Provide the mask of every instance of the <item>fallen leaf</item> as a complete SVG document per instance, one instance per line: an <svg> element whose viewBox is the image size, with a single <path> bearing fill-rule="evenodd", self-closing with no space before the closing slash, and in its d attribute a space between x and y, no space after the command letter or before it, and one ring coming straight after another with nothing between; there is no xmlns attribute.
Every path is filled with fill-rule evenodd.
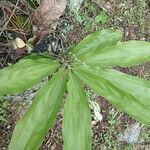
<svg viewBox="0 0 150 150"><path fill-rule="evenodd" d="M47 27L54 22L60 18L63 14L67 4L67 0L41 0L40 3L40 4L36 11L34 12L33 17L33 23L37 28L38 31L39 29L39 28L43 27Z"/></svg>
<svg viewBox="0 0 150 150"><path fill-rule="evenodd" d="M13 41L12 45L13 44L14 49L21 48L25 47L26 45L22 39L21 38L17 38Z"/></svg>

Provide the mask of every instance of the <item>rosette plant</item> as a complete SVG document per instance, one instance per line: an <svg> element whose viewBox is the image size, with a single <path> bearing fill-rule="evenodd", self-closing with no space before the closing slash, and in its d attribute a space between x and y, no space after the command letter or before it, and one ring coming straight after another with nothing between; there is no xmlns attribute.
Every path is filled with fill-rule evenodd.
<svg viewBox="0 0 150 150"><path fill-rule="evenodd" d="M150 60L150 43L142 41L135 41L121 42L122 35L120 31L115 31L111 29L105 29L89 35L78 44L70 48L63 53L57 55L49 54L45 55L39 54L33 54L22 59L19 62L0 71L0 95L13 94L24 91L25 89L30 88L38 83L46 76L50 76L48 83L41 88L38 93L29 109L18 122L14 130L9 148L9 150L34 150L39 149L45 136L49 129L53 127L57 114L64 103L64 111L62 132L63 136L64 150L91 150L91 117L87 95L84 91L84 85L88 86L98 94L102 96L120 110L127 113L145 125L150 125L150 81L125 74L113 69L116 66L124 67L137 65L146 62Z"/></svg>

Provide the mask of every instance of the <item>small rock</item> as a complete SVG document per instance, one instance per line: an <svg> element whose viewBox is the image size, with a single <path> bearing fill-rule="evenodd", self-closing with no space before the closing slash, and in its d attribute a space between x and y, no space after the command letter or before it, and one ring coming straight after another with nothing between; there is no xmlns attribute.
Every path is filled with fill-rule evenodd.
<svg viewBox="0 0 150 150"><path fill-rule="evenodd" d="M132 125L131 125L129 129L128 127L128 129L124 131L124 133L119 136L118 140L124 142L125 142L129 144L134 144L138 142L138 140L140 133L141 128L140 123L136 123Z"/></svg>
<svg viewBox="0 0 150 150"><path fill-rule="evenodd" d="M69 5L70 10L76 14L76 12L77 14L79 10L81 6L81 4L82 4L84 0L70 0Z"/></svg>
<svg viewBox="0 0 150 150"><path fill-rule="evenodd" d="M19 101L24 100L22 101L32 102L33 98L35 97L37 93L48 81L49 80L48 77L45 77L39 84L30 89L28 89L23 92L16 95L10 95L4 96L4 99L10 101Z"/></svg>

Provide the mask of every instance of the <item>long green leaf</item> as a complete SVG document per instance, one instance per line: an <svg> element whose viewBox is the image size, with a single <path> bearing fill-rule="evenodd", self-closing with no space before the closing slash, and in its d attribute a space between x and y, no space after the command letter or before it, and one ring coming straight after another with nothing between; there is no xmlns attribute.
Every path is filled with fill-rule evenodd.
<svg viewBox="0 0 150 150"><path fill-rule="evenodd" d="M11 94L13 94L24 91L26 89L31 87L39 82L44 76L52 74L58 67L59 65L56 61L49 59L51 58L41 56L39 55L32 55L34 56L29 56L24 58L14 65L11 66L0 70L0 95Z"/></svg>
<svg viewBox="0 0 150 150"><path fill-rule="evenodd" d="M15 128L12 138L9 148L9 150L37 150L40 146L43 140L43 139L49 128L52 128L57 114L61 106L63 101L62 101L64 93L66 88L67 76L68 72L63 69L60 69L52 78L40 91L33 102L33 103L25 115L20 119Z"/></svg>
<svg viewBox="0 0 150 150"><path fill-rule="evenodd" d="M92 55L81 60L85 63L91 65L95 65L107 67L120 66L124 67L129 66L137 65L143 63L147 61L150 61L150 42L134 41L131 41L127 42L121 42L117 44L114 46L108 48L103 51L103 53Z"/></svg>
<svg viewBox="0 0 150 150"><path fill-rule="evenodd" d="M88 104L88 100L86 94L85 94L83 89L79 80L75 75L71 74L70 77L67 88L68 88L68 98L66 101L64 109L63 131L64 146L64 150L91 150L91 117L89 108Z"/></svg>
<svg viewBox="0 0 150 150"><path fill-rule="evenodd" d="M120 73L116 71L111 70L107 70L96 68L91 70L89 67L87 68L83 66L77 69L74 69L74 73L83 81L90 87L94 90L99 94L109 100L113 105L117 107L121 110L127 113L135 118L141 122L146 123L144 124L150 125L150 83L149 81L145 81L141 79Z"/></svg>
<svg viewBox="0 0 150 150"><path fill-rule="evenodd" d="M89 35L85 38L78 44L73 48L72 49L72 53L74 53L77 58L82 59L86 58L86 56L90 54L94 54L98 52L102 52L104 48L114 45L120 41L122 37L122 33L119 31L115 31L111 29L106 29L99 31L95 33Z"/></svg>
<svg viewBox="0 0 150 150"><path fill-rule="evenodd" d="M132 93L132 97L133 96L141 103L146 106L150 109L150 81L145 80L129 75L125 74L115 70L109 69L98 69L99 72L97 74L101 77L109 81L110 82L114 85L118 87L122 90L126 91L128 93Z"/></svg>

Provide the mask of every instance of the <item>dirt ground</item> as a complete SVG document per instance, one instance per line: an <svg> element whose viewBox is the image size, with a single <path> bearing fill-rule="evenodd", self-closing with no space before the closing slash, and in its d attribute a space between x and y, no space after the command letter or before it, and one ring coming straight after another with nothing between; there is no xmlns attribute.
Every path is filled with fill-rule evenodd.
<svg viewBox="0 0 150 150"><path fill-rule="evenodd" d="M69 46L78 42L88 34L104 28L112 28L121 30L123 33L123 41L132 40L150 41L150 0L130 0L126 1L122 0L103 0L100 2L97 0L85 0L81 6L80 11L76 15L71 12L68 7L62 17L58 20L57 25L48 35L38 37L38 42L33 43L33 48L36 53L48 51L46 50L49 49L56 52L65 50ZM87 90L87 94L90 95L90 99L96 101L100 106L103 119L102 121L96 123L93 127L93 141L92 146L93 150L124 150L122 149L146 150L150 150L150 128L148 127L142 126L141 133L138 142L133 145L131 145L123 141L118 141L118 135L131 125L136 122L135 120L124 113L118 111L109 103L101 97L97 95L90 90ZM35 3L34 6L30 5L25 1L20 1L19 2L14 13L20 19L20 14L24 16L26 20L29 20L25 26L21 28L22 24L20 23L14 25L14 20L10 19L14 6L18 1L14 0L6 1L8 0L2 0L0 11L0 29L1 27L0 36L0 67L1 69L7 66L11 63L15 63L27 54L26 50L14 51L9 42L18 35L25 41L33 36L33 27L30 19L31 13L39 4ZM5 111L3 113L5 120L0 121L0 149L7 150L15 123L16 123L20 116L26 111L29 106L29 101L25 101L21 99L19 100L10 100L6 102L2 102L1 109ZM46 136L40 150L62 150L63 141L62 140L61 130L63 110L58 114L56 123L53 129L52 128ZM116 69L128 74L141 77L147 80L150 79L150 63L146 63L141 65L133 67L125 68L116 67ZM102 11L106 12L107 20L105 23L99 22L95 22L95 17ZM54 42L55 44L49 48L47 44ZM22 21L24 25L26 22Z"/></svg>

